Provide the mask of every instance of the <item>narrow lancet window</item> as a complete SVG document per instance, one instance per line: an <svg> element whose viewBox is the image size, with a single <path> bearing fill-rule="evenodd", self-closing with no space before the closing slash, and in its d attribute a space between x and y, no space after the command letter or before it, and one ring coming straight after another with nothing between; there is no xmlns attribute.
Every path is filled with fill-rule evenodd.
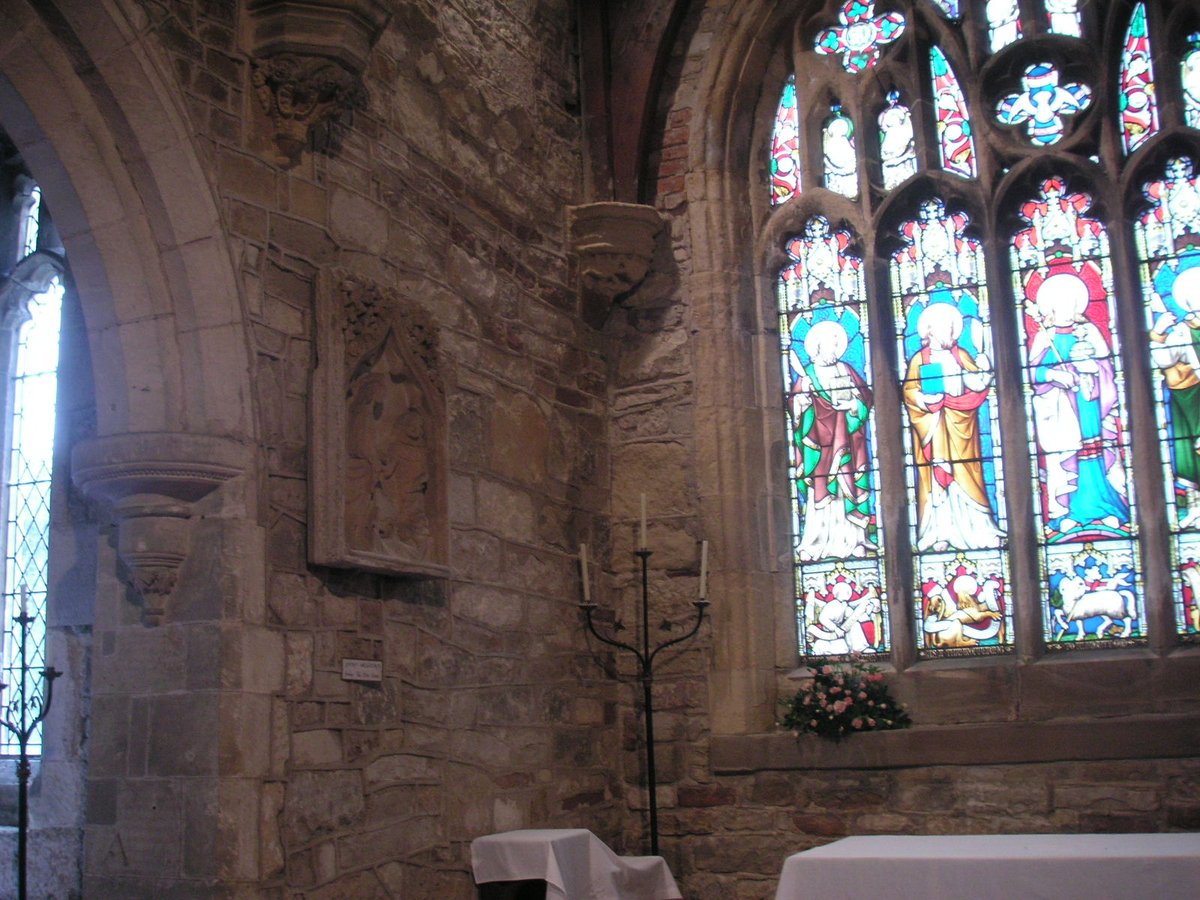
<svg viewBox="0 0 1200 900"><path fill-rule="evenodd" d="M1019 301L1026 399L1038 497L1035 506L1044 596L1042 615L1045 638L1050 648L1123 645L1145 636L1130 479L1128 438L1108 236L1101 221L1087 216L1092 198L1069 191L1063 178L1050 178L1018 211L1027 224L1013 235L1010 248L1015 293Z"/></svg>
<svg viewBox="0 0 1200 900"><path fill-rule="evenodd" d="M958 81L943 51L935 45L930 51L932 85L937 121L937 129L941 164L944 169L966 178L976 178L977 165L974 141L966 102Z"/></svg>
<svg viewBox="0 0 1200 900"><path fill-rule="evenodd" d="M1126 154L1132 153L1159 130L1159 120L1145 7L1141 2L1134 7L1126 36L1121 61L1119 106L1122 141Z"/></svg>
<svg viewBox="0 0 1200 900"><path fill-rule="evenodd" d="M865 279L862 259L851 251L854 238L849 231L832 232L827 218L815 215L807 222L805 232L787 241L788 264L780 273L777 292L789 447L797 614L801 648L805 655L877 654L888 650L887 607L884 596L878 515L873 393L871 387Z"/></svg>
<svg viewBox="0 0 1200 900"><path fill-rule="evenodd" d="M931 0L932 5L944 16L949 19L956 20L960 18L960 7L959 0Z"/></svg>
<svg viewBox="0 0 1200 900"><path fill-rule="evenodd" d="M853 121L843 113L841 105L835 102L831 106L831 114L823 127L823 154L825 187L851 199L858 197L858 170Z"/></svg>
<svg viewBox="0 0 1200 900"><path fill-rule="evenodd" d="M1048 23L1049 31L1057 34L1076 37L1082 37L1082 25L1079 7L1079 0L1045 0L1045 6Z"/></svg>
<svg viewBox="0 0 1200 900"><path fill-rule="evenodd" d="M1188 39L1191 49L1184 57L1181 63L1181 80L1183 91L1185 118L1186 124L1191 127L1200 129L1200 32L1190 34Z"/></svg>
<svg viewBox="0 0 1200 900"><path fill-rule="evenodd" d="M1018 0L989 0L985 7L988 26L989 48L994 53L1022 38L1019 4Z"/></svg>
<svg viewBox="0 0 1200 900"><path fill-rule="evenodd" d="M893 90L887 96L887 105L878 117L881 173L884 187L889 190L897 186L917 172L918 164L915 148L913 121L909 108L900 102L900 92Z"/></svg>
<svg viewBox="0 0 1200 900"><path fill-rule="evenodd" d="M777 109L772 137L770 166L771 174L771 205L781 205L800 192L801 186L799 160L799 134L795 77L793 73L785 83Z"/></svg>
<svg viewBox="0 0 1200 900"><path fill-rule="evenodd" d="M921 204L918 218L904 223L899 230L906 245L891 258L891 277L905 419L909 432L907 460L915 581L914 599L918 646L924 655L963 655L1005 651L1012 641L1012 631L1002 474L997 454L1000 448L998 406L995 399L991 325L982 242L964 233L969 221L966 213L947 213L942 199L934 197Z"/></svg>
<svg viewBox="0 0 1200 900"><path fill-rule="evenodd" d="M1168 161L1162 178L1144 185L1144 195L1150 205L1137 220L1135 231L1140 263L1140 278L1149 329L1151 361L1155 371L1158 433L1162 451L1175 573L1175 622L1180 635L1200 636L1200 184L1192 158L1184 156Z"/></svg>

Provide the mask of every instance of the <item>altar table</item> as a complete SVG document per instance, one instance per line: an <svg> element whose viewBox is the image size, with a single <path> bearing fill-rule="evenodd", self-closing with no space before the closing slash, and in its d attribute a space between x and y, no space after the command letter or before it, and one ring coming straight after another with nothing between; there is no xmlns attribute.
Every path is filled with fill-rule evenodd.
<svg viewBox="0 0 1200 900"><path fill-rule="evenodd" d="M678 900L682 897L662 856L621 857L586 829L539 829L513 831L489 835L473 840L471 846L472 866L476 883L540 880L546 882L546 900Z"/></svg>
<svg viewBox="0 0 1200 900"><path fill-rule="evenodd" d="M1200 897L1200 833L1172 833L1164 834L1037 834L958 836L873 836L851 837L790 856L784 864L775 900L856 900L866 898L985 900L1019 898L1058 900L1189 900Z"/></svg>

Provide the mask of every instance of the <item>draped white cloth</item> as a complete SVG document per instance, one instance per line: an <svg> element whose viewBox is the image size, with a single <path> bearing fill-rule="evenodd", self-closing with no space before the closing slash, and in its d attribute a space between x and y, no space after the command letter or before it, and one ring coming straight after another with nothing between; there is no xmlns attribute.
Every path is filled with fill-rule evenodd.
<svg viewBox="0 0 1200 900"><path fill-rule="evenodd" d="M471 843L472 865L476 884L500 881L543 880L547 885L546 900L679 900L681 894L665 861L661 856L619 857L592 833L584 829L540 829L514 831L484 836Z"/></svg>
<svg viewBox="0 0 1200 900"><path fill-rule="evenodd" d="M1168 833L1164 834L1044 834L952 836L873 836L851 837L786 858L775 900L859 900L966 898L973 900L1101 900L1193 900L1200 895L1200 833Z"/></svg>

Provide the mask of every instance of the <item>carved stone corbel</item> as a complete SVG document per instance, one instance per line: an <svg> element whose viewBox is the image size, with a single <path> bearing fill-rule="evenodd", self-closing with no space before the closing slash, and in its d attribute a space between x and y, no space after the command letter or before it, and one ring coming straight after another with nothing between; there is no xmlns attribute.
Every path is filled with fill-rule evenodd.
<svg viewBox="0 0 1200 900"><path fill-rule="evenodd" d="M245 7L245 42L252 61L252 84L261 105L273 123L275 144L281 155L281 162L295 164L305 148L328 149L334 125L366 103L367 93L362 81L369 53L391 15L381 0L249 0Z"/></svg>
<svg viewBox="0 0 1200 900"><path fill-rule="evenodd" d="M148 433L102 437L76 446L72 454L72 479L88 498L107 505L118 528L118 554L129 571L130 583L142 601L142 622L148 626L160 625L167 616L181 566L189 555L194 505L225 482L247 471L247 457L245 445L227 439L178 433Z"/></svg>
<svg viewBox="0 0 1200 900"><path fill-rule="evenodd" d="M646 276L654 253L657 236L664 226L664 220L656 209L646 205L615 202L600 202L568 208L568 221L570 248L578 257L580 278L585 295L602 298L610 302L638 287Z"/></svg>

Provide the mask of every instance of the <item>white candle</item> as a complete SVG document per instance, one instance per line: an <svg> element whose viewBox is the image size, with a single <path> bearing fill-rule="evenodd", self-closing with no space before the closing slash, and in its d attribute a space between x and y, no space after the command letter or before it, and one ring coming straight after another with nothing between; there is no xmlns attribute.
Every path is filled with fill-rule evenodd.
<svg viewBox="0 0 1200 900"><path fill-rule="evenodd" d="M580 565L581 569L583 602L586 604L590 603L590 593L588 563L587 548L587 544L581 544L579 552Z"/></svg>
<svg viewBox="0 0 1200 900"><path fill-rule="evenodd" d="M639 549L647 549L647 528L646 505L646 493L640 494L640 518Z"/></svg>
<svg viewBox="0 0 1200 900"><path fill-rule="evenodd" d="M699 589L699 595L700 599L705 599L707 595L707 577L708 555L708 541L704 540L701 544L700 586Z"/></svg>
<svg viewBox="0 0 1200 900"><path fill-rule="evenodd" d="M23 618L28 615L28 594L27 585L23 582L20 586L20 613Z"/></svg>

